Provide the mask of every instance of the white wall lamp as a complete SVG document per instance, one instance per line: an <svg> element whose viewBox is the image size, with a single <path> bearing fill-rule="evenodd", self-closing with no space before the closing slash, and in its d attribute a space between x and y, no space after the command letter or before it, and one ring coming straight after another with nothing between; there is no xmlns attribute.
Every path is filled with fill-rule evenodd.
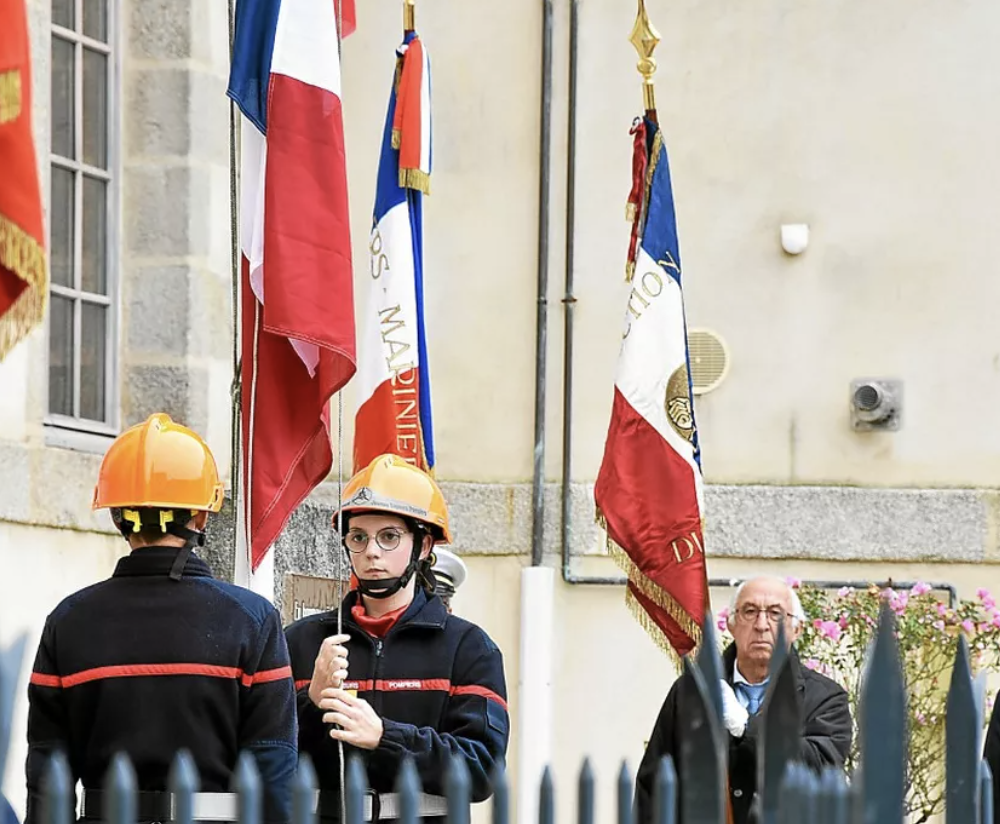
<svg viewBox="0 0 1000 824"><path fill-rule="evenodd" d="M780 231L781 246L788 255L798 255L805 251L809 243L809 224L782 224Z"/></svg>

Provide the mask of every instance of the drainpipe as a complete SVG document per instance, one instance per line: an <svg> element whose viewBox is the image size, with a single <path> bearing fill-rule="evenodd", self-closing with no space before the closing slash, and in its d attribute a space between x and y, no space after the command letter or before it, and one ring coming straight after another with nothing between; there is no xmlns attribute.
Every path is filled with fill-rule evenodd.
<svg viewBox="0 0 1000 824"><path fill-rule="evenodd" d="M567 148L564 295L562 299L564 310L562 443L561 494L561 531L560 538L563 581L570 584L625 585L625 577L576 576L572 571L570 530L571 522L571 484L574 312L577 300L574 293L575 256L576 142L579 11L579 0L571 0L570 7Z"/></svg>
<svg viewBox="0 0 1000 824"><path fill-rule="evenodd" d="M541 90L539 206L538 224L535 388L532 512L532 565L537 566L542 564L544 532L544 481L547 331L549 248L549 219L551 163L550 153L551 133L553 0L543 0L542 86Z"/></svg>
<svg viewBox="0 0 1000 824"><path fill-rule="evenodd" d="M521 574L519 668L517 705L517 797L516 820L524 824L537 824L538 810L536 802L542 771L551 763L553 734L554 582L554 569L542 565L544 551L545 435L550 182L551 170L550 147L551 140L553 0L542 0L542 38L537 271L536 341L531 565L523 569Z"/></svg>

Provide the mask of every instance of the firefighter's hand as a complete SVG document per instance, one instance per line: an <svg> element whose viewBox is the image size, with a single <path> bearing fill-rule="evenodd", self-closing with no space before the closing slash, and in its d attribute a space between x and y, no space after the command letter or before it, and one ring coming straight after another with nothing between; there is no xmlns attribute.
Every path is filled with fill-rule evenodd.
<svg viewBox="0 0 1000 824"><path fill-rule="evenodd" d="M322 691L333 688L339 689L348 676L348 652L344 644L349 640L350 636L346 634L328 636L323 642L315 661L313 673L309 688L309 697L316 706L321 707Z"/></svg>
<svg viewBox="0 0 1000 824"><path fill-rule="evenodd" d="M333 738L362 749L374 750L380 742L383 734L383 725L381 720L367 701L357 697L350 692L340 689L327 689L322 691L322 698L318 706L325 711L323 718L324 723L337 725L330 729L329 734Z"/></svg>

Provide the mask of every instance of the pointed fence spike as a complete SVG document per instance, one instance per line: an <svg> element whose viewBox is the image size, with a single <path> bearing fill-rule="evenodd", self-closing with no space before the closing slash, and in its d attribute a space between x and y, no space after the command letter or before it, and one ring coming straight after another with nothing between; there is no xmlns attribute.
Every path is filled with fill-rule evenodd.
<svg viewBox="0 0 1000 824"><path fill-rule="evenodd" d="M713 709L721 725L723 714L721 683L724 673L721 659L719 653L718 643L713 616L710 610L706 612L702 630L702 641L697 656L696 662L705 680L710 700L710 705Z"/></svg>
<svg viewBox="0 0 1000 824"><path fill-rule="evenodd" d="M822 772L819 783L817 824L848 824L848 787L844 774L840 769L829 767Z"/></svg>
<svg viewBox="0 0 1000 824"><path fill-rule="evenodd" d="M623 760L619 771L617 785L617 824L633 824L633 782L631 773L628 766L627 761Z"/></svg>
<svg viewBox="0 0 1000 824"><path fill-rule="evenodd" d="M800 747L799 731L801 727L802 708L791 657L786 652L779 667L774 667L774 656L764 701L758 713L757 779L758 797L762 818L762 824L777 824L781 795L781 786L786 777L787 765L798 758ZM775 649L780 648L784 628L779 624L779 640Z"/></svg>
<svg viewBox="0 0 1000 824"><path fill-rule="evenodd" d="M307 753L302 753L299 758L298 767L292 781L292 824L312 824L316 821L317 789L317 778L312 760Z"/></svg>
<svg viewBox="0 0 1000 824"><path fill-rule="evenodd" d="M981 752L983 744L983 737L988 720L985 715L986 698L988 683L988 673L984 668L974 679L974 692L976 701L977 717L978 721L977 728L979 733L977 737L977 749Z"/></svg>
<svg viewBox="0 0 1000 824"><path fill-rule="evenodd" d="M975 821L980 792L979 722L971 671L968 646L965 636L961 634L957 646L946 703L946 756L946 791L945 818L946 824L962 824Z"/></svg>
<svg viewBox="0 0 1000 824"><path fill-rule="evenodd" d="M419 798L421 791L421 784L412 755L407 754L404 758L397 774L395 788L400 804L398 818L399 824L417 824L419 816Z"/></svg>
<svg viewBox="0 0 1000 824"><path fill-rule="evenodd" d="M802 820L800 795L801 789L801 776L795 763L790 762L786 766L779 790L779 802L776 821L780 824L801 824Z"/></svg>
<svg viewBox="0 0 1000 824"><path fill-rule="evenodd" d="M554 791L552 775L550 767L546 765L543 771L540 783L539 790L538 824L554 824Z"/></svg>
<svg viewBox="0 0 1000 824"><path fill-rule="evenodd" d="M452 755L445 777L445 792L448 810L447 824L469 824L471 814L470 809L471 781L468 769L464 760L457 755Z"/></svg>
<svg viewBox="0 0 1000 824"><path fill-rule="evenodd" d="M984 759L980 763L980 824L994 824L993 783L991 769L988 763Z"/></svg>
<svg viewBox="0 0 1000 824"><path fill-rule="evenodd" d="M728 802L727 783L727 763L728 749L724 732L711 706L711 701L705 680L699 667L694 665L689 656L684 661L684 673L679 695L679 717L678 737L680 741L679 767L681 792L679 818L687 824L724 824Z"/></svg>
<svg viewBox="0 0 1000 824"><path fill-rule="evenodd" d="M13 724L14 709L18 688L19 679L28 635L20 635L8 648L0 650L0 778L5 774L9 745Z"/></svg>
<svg viewBox="0 0 1000 824"><path fill-rule="evenodd" d="M811 824L815 821L818 810L820 785L818 776L808 767L800 765L802 775L800 800L802 813L802 821Z"/></svg>
<svg viewBox="0 0 1000 824"><path fill-rule="evenodd" d="M346 795L345 799L347 824L365 824L366 818L364 800L368 785L368 781L365 769L360 757L356 755L351 755L348 760L345 778Z"/></svg>
<svg viewBox="0 0 1000 824"><path fill-rule="evenodd" d="M577 802L578 824L593 824L595 817L595 795L594 776L589 757L583 760L578 779L578 797Z"/></svg>
<svg viewBox="0 0 1000 824"><path fill-rule="evenodd" d="M71 782L71 773L67 760L62 752L57 751L50 757L42 783L41 820L46 824L70 824L75 817L72 802L73 788Z"/></svg>
<svg viewBox="0 0 1000 824"><path fill-rule="evenodd" d="M237 795L237 819L240 824L261 824L261 798L262 794L261 783L258 770L253 756L248 751L242 751L238 757L237 766L232 781L233 790Z"/></svg>
<svg viewBox="0 0 1000 824"><path fill-rule="evenodd" d="M677 801L677 777L671 756L665 755L660 759L655 776L653 807L653 824L675 824Z"/></svg>
<svg viewBox="0 0 1000 824"><path fill-rule="evenodd" d="M907 736L907 703L903 671L896 633L895 617L888 605L883 602L875 641L870 650L859 705L860 764L857 803L860 824L902 824L906 790Z"/></svg>
<svg viewBox="0 0 1000 824"><path fill-rule="evenodd" d="M494 764L491 773L491 785L493 793L492 800L492 824L509 824L509 787L506 776L505 762L499 758Z"/></svg>
<svg viewBox="0 0 1000 824"><path fill-rule="evenodd" d="M127 755L119 751L113 758L105 778L103 793L104 805L103 816L105 824L135 824L137 811L137 781L135 772Z"/></svg>
<svg viewBox="0 0 1000 824"><path fill-rule="evenodd" d="M172 763L168 779L168 785L173 796L173 824L192 824L194 817L194 795L199 789L199 779L195 763L189 750L183 749L176 753Z"/></svg>

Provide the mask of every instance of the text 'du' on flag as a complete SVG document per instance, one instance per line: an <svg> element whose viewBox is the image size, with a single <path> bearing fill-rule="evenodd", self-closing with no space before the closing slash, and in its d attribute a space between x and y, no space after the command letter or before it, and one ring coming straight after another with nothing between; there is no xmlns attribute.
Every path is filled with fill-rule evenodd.
<svg viewBox="0 0 1000 824"><path fill-rule="evenodd" d="M424 277L422 209L424 195L429 192L431 166L430 63L422 42L415 33L409 32L397 53L397 64L384 128L377 181L372 229L369 244L369 288L361 339L358 384L359 404L355 419L354 466L356 472L380 454L393 453L430 472L435 464L423 291Z"/></svg>
<svg viewBox="0 0 1000 824"><path fill-rule="evenodd" d="M328 401L352 377L356 368L353 290L336 6L328 0L239 0L236 7L235 41L229 93L241 110L240 240L241 264L242 437L245 516L253 570L257 567L296 507L328 475L332 464Z"/></svg>
<svg viewBox="0 0 1000 824"><path fill-rule="evenodd" d="M703 537L703 487L698 436L693 409L677 227L667 154L660 129L651 119L635 124L634 190L629 199L634 234L627 268L630 283L605 452L594 489L598 520L606 530L609 550L628 576L627 601L638 619L663 649L683 656L699 645L708 596Z"/></svg>

